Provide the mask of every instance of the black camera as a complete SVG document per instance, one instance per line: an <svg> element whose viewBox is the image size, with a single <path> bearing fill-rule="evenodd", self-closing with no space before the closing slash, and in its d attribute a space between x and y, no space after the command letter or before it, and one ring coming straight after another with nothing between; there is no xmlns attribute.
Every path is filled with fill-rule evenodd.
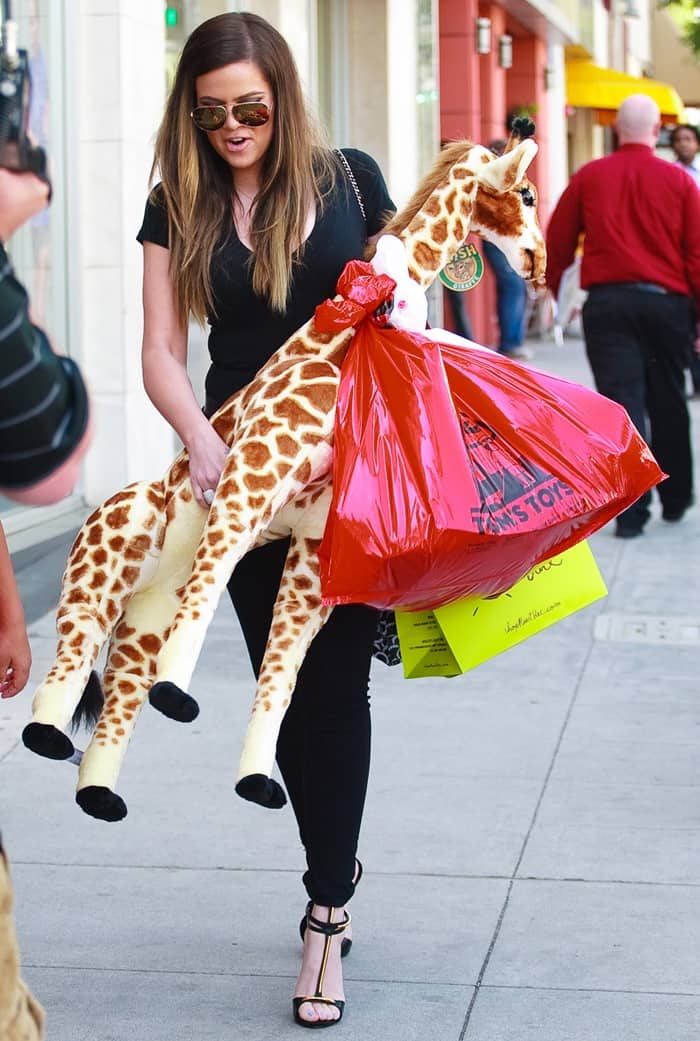
<svg viewBox="0 0 700 1041"><path fill-rule="evenodd" d="M47 158L44 149L33 144L28 133L28 127L31 87L28 56L26 50L17 48L16 25L11 19L9 0L2 0L2 36L0 44L0 167L19 172L32 171L50 186L47 171Z"/></svg>

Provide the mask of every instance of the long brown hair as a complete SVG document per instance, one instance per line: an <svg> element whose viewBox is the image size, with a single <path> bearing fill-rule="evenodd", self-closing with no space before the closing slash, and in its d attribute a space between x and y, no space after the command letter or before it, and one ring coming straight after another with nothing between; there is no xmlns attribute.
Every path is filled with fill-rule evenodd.
<svg viewBox="0 0 700 1041"><path fill-rule="evenodd" d="M185 44L157 138L151 176L160 175L169 228L170 267L180 318L184 323L190 312L202 323L215 310L209 268L222 232L232 219L232 171L226 162L214 151L203 133L195 128L189 115L196 103L196 79L207 72L241 61L255 62L273 92L273 136L262 163L262 179L251 226L253 290L279 312L286 308L293 270L301 258L307 215L312 202L320 208L334 183L338 164L307 111L296 66L287 42L267 21L251 13L225 13L207 20L192 32Z"/></svg>

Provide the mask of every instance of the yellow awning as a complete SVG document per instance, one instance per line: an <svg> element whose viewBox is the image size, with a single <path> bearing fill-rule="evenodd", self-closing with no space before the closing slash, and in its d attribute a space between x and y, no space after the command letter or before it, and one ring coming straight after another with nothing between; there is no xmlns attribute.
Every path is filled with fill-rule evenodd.
<svg viewBox="0 0 700 1041"><path fill-rule="evenodd" d="M682 100L673 86L652 79L634 77L614 69L601 67L586 61L575 60L566 62L566 103L573 107L597 109L600 123L612 124L616 112L623 100L631 94L642 93L651 96L658 105L664 122L682 123L687 120Z"/></svg>

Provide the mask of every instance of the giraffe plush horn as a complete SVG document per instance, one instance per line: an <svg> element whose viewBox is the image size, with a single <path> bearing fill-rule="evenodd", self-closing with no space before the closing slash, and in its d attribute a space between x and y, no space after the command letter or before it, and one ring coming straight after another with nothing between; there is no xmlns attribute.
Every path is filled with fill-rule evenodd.
<svg viewBox="0 0 700 1041"><path fill-rule="evenodd" d="M533 137L535 132L535 124L527 115L514 118L512 126L510 136L506 145L504 152L512 151L520 142Z"/></svg>

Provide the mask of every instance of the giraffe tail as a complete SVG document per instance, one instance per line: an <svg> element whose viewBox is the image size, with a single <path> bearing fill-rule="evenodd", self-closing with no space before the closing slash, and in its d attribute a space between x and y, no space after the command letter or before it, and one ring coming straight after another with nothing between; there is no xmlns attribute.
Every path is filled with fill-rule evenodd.
<svg viewBox="0 0 700 1041"><path fill-rule="evenodd" d="M92 669L84 691L71 719L71 732L74 733L82 727L88 730L94 729L100 717L105 700L99 676L96 671Z"/></svg>

